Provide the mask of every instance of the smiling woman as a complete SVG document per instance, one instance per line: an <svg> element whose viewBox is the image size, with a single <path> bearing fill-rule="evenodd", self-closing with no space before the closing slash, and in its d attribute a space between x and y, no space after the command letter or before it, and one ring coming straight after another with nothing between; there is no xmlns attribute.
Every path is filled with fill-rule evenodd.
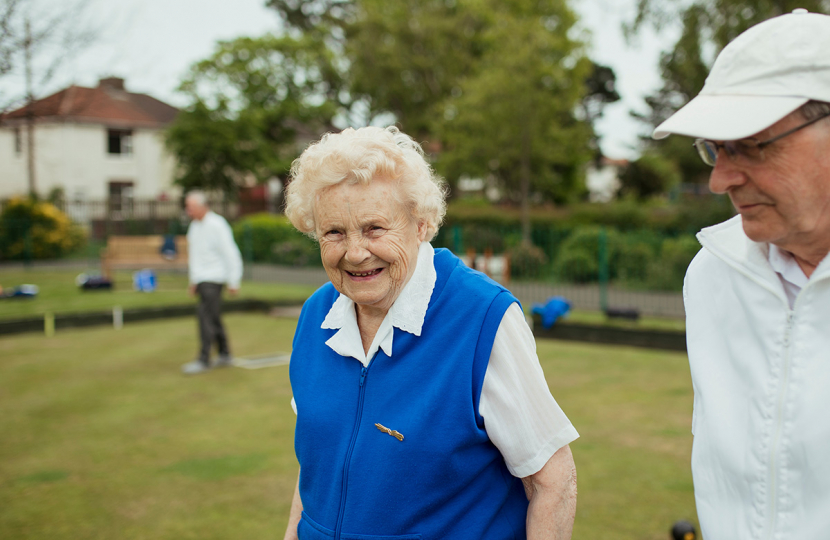
<svg viewBox="0 0 830 540"><path fill-rule="evenodd" d="M568 444L579 436L550 394L535 352L535 343L516 299L505 289L482 274L469 269L447 249L434 250L428 242L437 231L445 211L445 186L426 163L420 146L395 128L368 127L324 136L295 161L287 193L286 214L295 227L319 241L322 260L330 280L305 303L295 335L290 370L296 417L295 449L301 467L286 539L366 538L405 539L438 538L460 539L569 538L575 511L575 471Z"/></svg>

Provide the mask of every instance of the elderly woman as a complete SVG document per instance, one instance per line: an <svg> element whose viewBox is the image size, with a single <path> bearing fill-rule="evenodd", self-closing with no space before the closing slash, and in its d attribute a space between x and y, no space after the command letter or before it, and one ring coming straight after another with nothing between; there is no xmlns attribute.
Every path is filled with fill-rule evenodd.
<svg viewBox="0 0 830 540"><path fill-rule="evenodd" d="M304 305L294 339L290 373L297 419L295 445L300 471L285 538L358 540L570 538L576 503L576 473L568 444L579 436L549 392L535 352L535 343L516 299L502 286L468 267L446 249L434 250L428 242L435 234L445 214L444 187L424 159L420 146L395 128L368 127L324 136L294 161L285 212L296 228L318 240L323 264L331 282L319 289Z"/></svg>

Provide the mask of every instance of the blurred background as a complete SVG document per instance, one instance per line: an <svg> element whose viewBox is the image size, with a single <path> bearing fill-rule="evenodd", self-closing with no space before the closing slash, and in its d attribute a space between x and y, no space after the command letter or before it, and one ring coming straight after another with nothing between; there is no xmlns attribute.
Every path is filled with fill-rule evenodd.
<svg viewBox="0 0 830 540"><path fill-rule="evenodd" d="M748 26L798 7L828 14L829 0L581 0L235 0L0 0L0 296L25 300L0 300L0 432L0 538L257 538L283 526L296 473L292 447L293 420L286 368L226 373L185 385L176 370L196 341L192 322L126 324L161 308L172 318L193 308L186 292L185 260L159 259L160 244L187 232L182 195L191 188L209 192L212 208L230 221L246 264L240 312L298 305L325 280L316 244L292 229L280 212L291 161L323 133L354 126L395 124L416 139L451 189L447 218L432 245L450 249L510 288L527 309L559 294L570 302L572 323L683 333L682 282L686 267L699 248L694 233L734 215L729 200L708 193L708 172L684 137L652 141L650 131L698 92L718 51ZM554 394L584 436L573 447L581 477L576 538L666 538L673 519L695 519L689 465L691 393L684 353L539 340L540 356ZM287 355L296 318L289 312L230 316L237 355ZM134 289L132 270L156 269L152 296ZM68 316L87 313L118 327L62 331L87 324ZM79 287L90 275L105 278L112 286L93 294Z"/></svg>

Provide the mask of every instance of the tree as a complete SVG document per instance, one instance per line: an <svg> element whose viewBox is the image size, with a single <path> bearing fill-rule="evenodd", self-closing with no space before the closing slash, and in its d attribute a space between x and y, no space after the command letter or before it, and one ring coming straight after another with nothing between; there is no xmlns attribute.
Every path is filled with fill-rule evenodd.
<svg viewBox="0 0 830 540"><path fill-rule="evenodd" d="M616 75L612 68L591 62L590 74L585 81L585 94L581 101L580 109L583 119L592 126L591 147L594 153L595 160L599 161L602 155L599 145L599 138L593 130L596 121L603 116L604 106L620 100L620 96L616 90Z"/></svg>
<svg viewBox="0 0 830 540"><path fill-rule="evenodd" d="M518 0L489 6L492 20L482 34L484 50L474 73L460 81L458 88L443 104L443 114L435 120L437 131L446 144L437 164L445 174L456 177L462 173L496 177L521 202L523 243L530 244L529 206L531 193L536 192L555 202L566 202L580 189L581 169L590 157L589 141L592 134L590 123L576 119L575 112L585 93L584 83L593 64L582 55L581 45L567 36L576 19L564 2L553 0L539 2Z"/></svg>
<svg viewBox="0 0 830 540"><path fill-rule="evenodd" d="M680 174L675 163L656 153L646 152L636 160L632 162L626 167L621 176L622 194L631 195L642 202L652 196L664 193L669 189L679 183Z"/></svg>
<svg viewBox="0 0 830 540"><path fill-rule="evenodd" d="M22 67L24 72L24 91L10 97L0 95L0 115L22 101L27 105L27 166L29 189L31 197L37 196L35 162L35 128L33 104L42 88L46 86L68 57L77 53L91 42L94 33L82 20L88 0L78 0L64 4L59 10L51 9L35 1L11 0L0 0L0 78Z"/></svg>
<svg viewBox="0 0 830 540"><path fill-rule="evenodd" d="M219 190L234 197L240 184L249 177L261 182L286 173L299 151L297 140L312 139L330 127L332 119L342 107L339 97L343 83L342 73L332 52L321 42L304 35L297 38L266 35L258 38L241 38L228 42L220 42L212 57L195 64L179 89L193 99L193 104L182 112L168 131L166 143L179 160L178 183L187 189L198 187Z"/></svg>
<svg viewBox="0 0 830 540"><path fill-rule="evenodd" d="M355 7L355 0L266 0L265 5L277 11L285 25L289 28L304 33L310 33L320 35L329 35L338 39L343 37L342 29L353 14Z"/></svg>
<svg viewBox="0 0 830 540"><path fill-rule="evenodd" d="M680 37L672 49L661 56L660 64L663 86L654 94L645 99L650 111L644 115L636 116L654 128L701 91L716 54L724 47L746 29L771 17L791 12L795 8L805 8L813 12L830 13L830 0L695 0L683 3L639 0L637 15L634 21L625 28L629 35L645 24L652 24L658 31L674 25L681 25ZM661 142L644 141L645 147L653 149L677 163L685 182L699 182L708 177L708 167L702 164L690 150L688 142L675 137Z"/></svg>
<svg viewBox="0 0 830 540"><path fill-rule="evenodd" d="M351 83L350 89L355 98L364 101L370 119L390 112L405 131L418 139L428 137L434 140L435 116L443 114L441 103L459 91L461 81L474 73L483 52L483 31L492 21L492 15L477 2L469 0L450 2L443 0L423 0L419 2L389 2L385 0L360 0L357 4L353 21L345 28L347 37L345 52L350 64Z"/></svg>
<svg viewBox="0 0 830 540"><path fill-rule="evenodd" d="M271 0L267 3L282 14L290 31L305 35L322 36L332 50L342 52L348 65L349 107L363 110L365 122L394 121L437 156L436 168L452 183L463 174L493 176L523 205L525 239L529 241L529 201L533 192L556 202L566 201L581 189L582 166L591 155L592 122L600 116L603 104L619 98L613 90L614 72L603 66L596 66L583 57L581 45L567 36L576 19L563 0L423 0L416 2L390 2L386 0Z"/></svg>

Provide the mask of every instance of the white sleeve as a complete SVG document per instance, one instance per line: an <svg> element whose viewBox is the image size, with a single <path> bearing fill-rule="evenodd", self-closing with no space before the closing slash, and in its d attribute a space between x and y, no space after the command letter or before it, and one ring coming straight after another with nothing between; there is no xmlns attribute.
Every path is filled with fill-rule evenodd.
<svg viewBox="0 0 830 540"><path fill-rule="evenodd" d="M520 478L527 477L539 471L556 451L576 439L579 435L554 399L550 392L537 356L535 340L518 304L514 303L505 312L495 338L480 397L479 412L484 419L488 436L501 453L511 474Z"/></svg>
<svg viewBox="0 0 830 540"><path fill-rule="evenodd" d="M227 221L222 218L221 225L219 232L219 240L221 248L223 260L227 269L227 283L229 288L239 289L243 270L243 265L240 251L233 237L233 233L231 228Z"/></svg>

